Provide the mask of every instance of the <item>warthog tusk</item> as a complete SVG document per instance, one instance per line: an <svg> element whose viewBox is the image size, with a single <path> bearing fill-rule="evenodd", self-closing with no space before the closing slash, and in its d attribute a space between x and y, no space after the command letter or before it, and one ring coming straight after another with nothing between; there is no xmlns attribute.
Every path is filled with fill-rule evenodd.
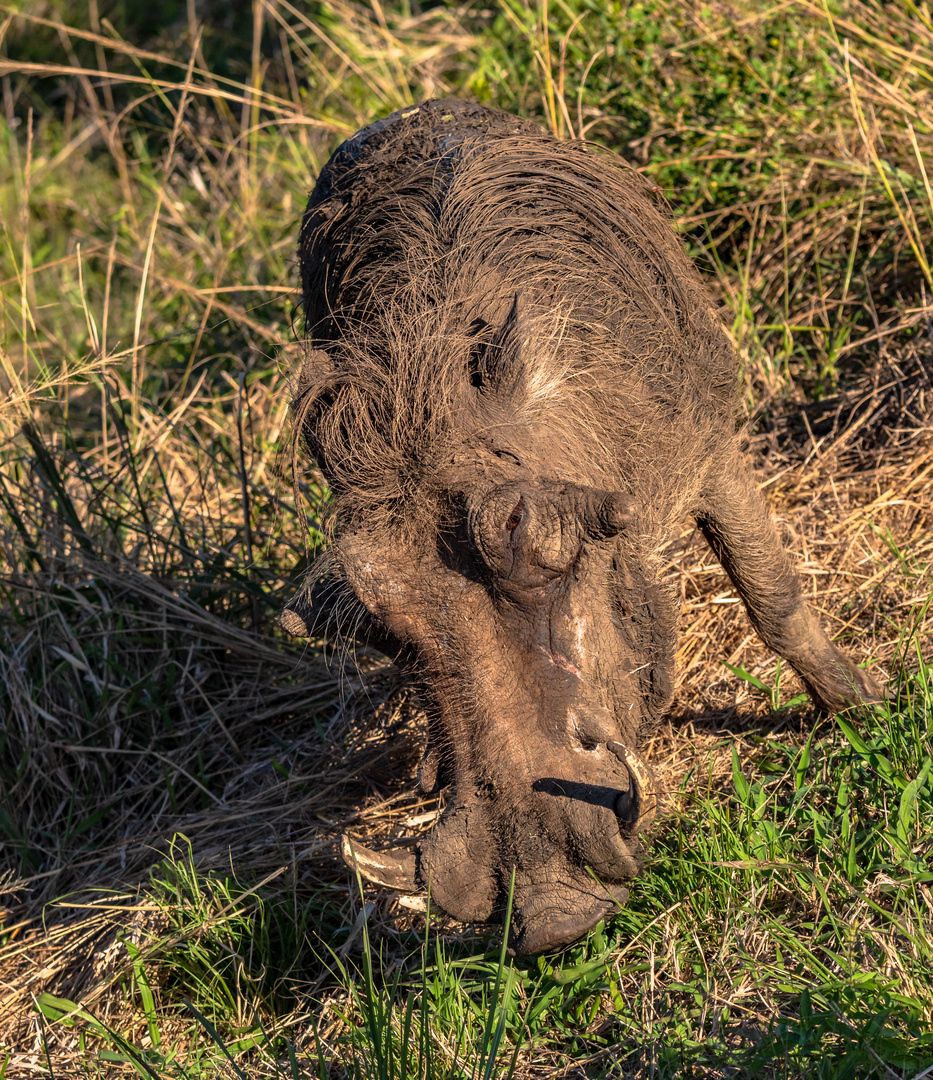
<svg viewBox="0 0 933 1080"><path fill-rule="evenodd" d="M411 893L418 891L415 879L416 865L415 854L410 850L394 848L376 852L350 839L345 833L341 839L341 855L350 868L358 871L360 875L375 884Z"/></svg>

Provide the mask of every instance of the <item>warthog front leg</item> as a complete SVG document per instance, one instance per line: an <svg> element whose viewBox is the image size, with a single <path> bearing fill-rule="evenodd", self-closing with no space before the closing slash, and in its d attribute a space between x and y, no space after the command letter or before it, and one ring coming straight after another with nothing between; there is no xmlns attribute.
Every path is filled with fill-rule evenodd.
<svg viewBox="0 0 933 1080"><path fill-rule="evenodd" d="M779 540L770 512L746 466L737 458L710 478L702 507L696 515L697 524L743 600L751 622L766 645L789 662L800 675L813 702L826 712L835 712L854 705L879 702L882 695L877 685L828 639L817 618L803 598L800 579Z"/></svg>

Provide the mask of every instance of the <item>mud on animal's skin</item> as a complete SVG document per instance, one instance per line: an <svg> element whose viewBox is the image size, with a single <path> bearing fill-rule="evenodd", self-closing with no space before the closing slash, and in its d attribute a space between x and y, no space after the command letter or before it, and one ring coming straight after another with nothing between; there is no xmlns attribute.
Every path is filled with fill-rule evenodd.
<svg viewBox="0 0 933 1080"><path fill-rule="evenodd" d="M317 459L333 491L336 528L328 557L332 575L290 605L285 626L316 634L342 604L359 637L395 658L423 685L432 705L420 783L447 789L446 810L433 832L414 847L376 853L348 840L343 855L384 886L430 888L434 901L457 919L501 919L514 870L513 947L529 952L558 946L582 934L619 900L639 866L639 837L656 811L655 780L637 745L671 701L677 609L659 577L657 551L685 514L692 514L736 586L758 633L797 668L817 704L830 709L877 697L876 687L828 639L808 607L756 486L737 452L733 413L738 362L692 266L647 184L611 154L555 140L526 121L462 102L428 102L364 129L330 159L310 198L299 240L308 353L294 390L295 434Z"/></svg>

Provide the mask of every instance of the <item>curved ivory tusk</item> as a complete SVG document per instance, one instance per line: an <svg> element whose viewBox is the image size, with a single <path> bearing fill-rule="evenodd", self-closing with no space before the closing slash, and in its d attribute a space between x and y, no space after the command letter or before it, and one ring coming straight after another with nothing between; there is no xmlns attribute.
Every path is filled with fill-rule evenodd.
<svg viewBox="0 0 933 1080"><path fill-rule="evenodd" d="M283 629L292 636L302 638L307 638L311 636L307 623L294 609L286 607L279 617L279 622Z"/></svg>
<svg viewBox="0 0 933 1080"><path fill-rule="evenodd" d="M657 798L654 789L655 784L653 772L641 756L618 741L610 740L607 744L608 750L616 756L629 772L631 780L628 796L632 801L631 816L635 819L630 831L633 835L648 828L654 820L657 810Z"/></svg>
<svg viewBox="0 0 933 1080"><path fill-rule="evenodd" d="M324 626L315 624L324 622L318 616L317 605L312 599L311 593L307 589L303 589L289 601L279 615L279 624L286 632L292 636L305 639L324 634ZM320 591L320 582L317 587Z"/></svg>
<svg viewBox="0 0 933 1080"><path fill-rule="evenodd" d="M343 834L341 841L341 855L350 868L358 871L360 875L375 884L407 892L418 892L415 878L416 866L415 854L410 850L394 848L376 852L350 839L347 834Z"/></svg>

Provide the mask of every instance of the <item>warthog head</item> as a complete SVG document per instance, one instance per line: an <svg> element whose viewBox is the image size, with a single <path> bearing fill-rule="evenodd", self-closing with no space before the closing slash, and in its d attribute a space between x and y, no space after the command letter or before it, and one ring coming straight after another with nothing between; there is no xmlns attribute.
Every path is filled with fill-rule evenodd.
<svg viewBox="0 0 933 1080"><path fill-rule="evenodd" d="M306 365L299 402L312 403L304 422L305 432L333 487L338 507L323 589L293 605L288 617L300 627L330 590L340 625L397 658L422 684L428 703L430 729L418 779L424 791L447 790L446 808L434 831L416 849L378 853L347 846L344 854L370 878L399 888L430 888L432 901L461 921L501 917L514 874L513 941L517 950L531 952L573 941L627 893L620 883L637 873L637 834L651 822L655 805L652 774L636 750L639 729L668 702L674 615L670 598L645 570L640 510L631 494L567 480L582 473L584 463L558 427L516 423L526 410L513 397L519 390L478 392L465 364L460 388L435 387L435 406L448 395L446 433L419 444L389 376L372 385L374 372L410 367L411 361L366 366L338 350L315 352ZM405 460L396 462L383 434L374 454L370 427L384 429L388 414L407 430ZM518 336L518 320L513 309L503 331ZM376 489L384 496L381 504L359 500ZM420 416L421 433L432 421Z"/></svg>
<svg viewBox="0 0 933 1080"><path fill-rule="evenodd" d="M443 909L462 920L491 918L515 869L516 924L522 948L530 951L576 938L605 912L611 893L597 882L616 883L636 873L632 837L651 819L654 800L648 771L632 748L643 707L635 670L640 662L618 629L619 595L626 583L616 560L616 537L634 518L626 496L536 479L518 465L481 484L451 477L444 529L409 547L369 536L364 529L344 533L338 544L341 567L356 596L409 654L431 694L434 715L419 780L426 791L451 784L446 811L412 868Z"/></svg>

